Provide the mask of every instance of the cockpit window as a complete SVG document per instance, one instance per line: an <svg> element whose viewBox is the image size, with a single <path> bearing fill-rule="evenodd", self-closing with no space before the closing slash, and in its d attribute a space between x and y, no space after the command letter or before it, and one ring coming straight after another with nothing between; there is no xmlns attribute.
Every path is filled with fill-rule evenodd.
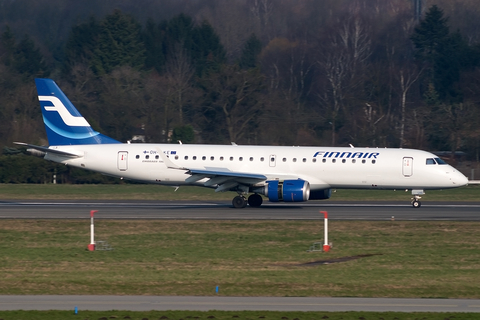
<svg viewBox="0 0 480 320"><path fill-rule="evenodd" d="M437 164L442 165L446 165L447 163L443 160L440 158L435 158L435 162L436 160Z"/></svg>
<svg viewBox="0 0 480 320"><path fill-rule="evenodd" d="M428 165L432 165L436 164L435 160L432 158L427 158L426 160L426 164Z"/></svg>

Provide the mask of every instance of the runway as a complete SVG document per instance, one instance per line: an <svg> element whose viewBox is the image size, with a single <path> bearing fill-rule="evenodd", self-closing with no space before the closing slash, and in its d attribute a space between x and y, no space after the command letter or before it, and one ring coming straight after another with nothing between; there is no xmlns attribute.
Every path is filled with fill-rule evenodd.
<svg viewBox="0 0 480 320"><path fill-rule="evenodd" d="M344 312L348 311L397 312L480 312L480 300L458 299L405 299L383 298L343 298L317 297L313 298L307 297L217 297L173 296L71 296L65 295L45 296L41 295L31 296L5 296L0 296L0 310L73 310L76 306L81 314L82 310L102 311L115 310L143 311L158 310L179 310L202 311L216 310L227 311L315 311Z"/></svg>
<svg viewBox="0 0 480 320"><path fill-rule="evenodd" d="M0 219L77 219L90 218L90 210L99 210L95 218L104 219L185 219L228 220L312 220L324 219L320 211L327 211L331 220L389 220L393 218L397 220L439 220L476 221L480 220L480 202L467 203L461 202L424 202L421 208L412 208L408 202L311 202L300 205L296 204L283 204L267 203L258 208L234 209L230 202L224 201L215 202L203 201L194 202L184 201L62 201L49 201L0 201Z"/></svg>
<svg viewBox="0 0 480 320"><path fill-rule="evenodd" d="M406 202L310 202L302 205L290 204L274 204L268 203L259 208L234 209L229 202L223 201L216 202L206 201L196 202L178 201L174 202L166 201L15 201L0 201L0 219L90 219L90 210L97 210L96 219L155 219L266 220L318 220L324 217L319 211L327 211L331 220L406 220L429 220L480 221L480 202L469 203L459 202L424 202L421 208L414 209ZM0 296L0 310L73 310L76 306L80 310L126 310L137 311L160 310L196 310L201 311L222 310L321 311L363 311L438 312L480 312L480 300L458 299L405 299L383 298L340 298L296 297L231 297L213 296L209 297L123 296L50 296L46 295L30 296Z"/></svg>

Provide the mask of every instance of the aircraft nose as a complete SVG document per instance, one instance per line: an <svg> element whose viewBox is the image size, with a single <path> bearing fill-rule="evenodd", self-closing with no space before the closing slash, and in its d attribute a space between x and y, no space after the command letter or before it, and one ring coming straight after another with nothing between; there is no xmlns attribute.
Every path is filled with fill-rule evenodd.
<svg viewBox="0 0 480 320"><path fill-rule="evenodd" d="M454 184L460 186L464 186L468 184L468 178L460 172L456 170L455 170L453 179L452 180Z"/></svg>

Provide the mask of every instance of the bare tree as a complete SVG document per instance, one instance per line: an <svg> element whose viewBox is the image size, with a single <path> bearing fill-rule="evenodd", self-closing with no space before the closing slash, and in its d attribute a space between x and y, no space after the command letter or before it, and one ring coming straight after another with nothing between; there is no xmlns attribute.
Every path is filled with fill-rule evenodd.
<svg viewBox="0 0 480 320"><path fill-rule="evenodd" d="M400 103L401 109L400 132L400 136L399 147L403 149L405 138L405 132L406 112L407 94L411 87L418 79L423 71L423 68L419 70L413 65L409 66L404 66L398 71L398 75L401 92L401 98Z"/></svg>
<svg viewBox="0 0 480 320"><path fill-rule="evenodd" d="M219 73L213 74L202 83L206 93L203 104L203 109L199 114L211 114L208 118L203 119L204 131L223 129L227 134L230 142L238 142L247 136L251 128L255 126L258 122L258 117L262 109L261 91L263 88L263 76L259 73L258 69L242 70L236 65L224 66Z"/></svg>
<svg viewBox="0 0 480 320"><path fill-rule="evenodd" d="M178 113L178 121L179 125L183 125L184 121L183 110L185 93L192 87L192 80L194 73L194 68L190 62L190 58L185 51L182 44L177 43L167 59L165 68L167 81L172 93L172 98L173 100L172 105L176 106Z"/></svg>
<svg viewBox="0 0 480 320"><path fill-rule="evenodd" d="M331 142L332 146L336 146L336 123L340 110L345 103L348 95L352 93L361 82L362 75L362 71L371 53L371 41L368 33L360 18L354 17L345 21L339 26L338 31L332 33L326 46L322 45L319 51L323 53L317 58L317 62L323 72L325 88L318 96L321 103L330 107L330 121L332 134L332 138Z"/></svg>

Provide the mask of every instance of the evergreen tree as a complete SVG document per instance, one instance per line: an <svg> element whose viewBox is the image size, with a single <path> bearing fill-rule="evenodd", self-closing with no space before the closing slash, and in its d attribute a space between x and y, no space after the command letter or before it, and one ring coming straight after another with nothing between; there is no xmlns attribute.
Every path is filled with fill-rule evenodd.
<svg viewBox="0 0 480 320"><path fill-rule="evenodd" d="M258 57L261 52L262 48L262 44L260 40L256 36L253 32L249 38L248 38L242 51L242 54L240 58L239 65L243 69L253 68L257 66Z"/></svg>
<svg viewBox="0 0 480 320"><path fill-rule="evenodd" d="M100 31L93 61L94 71L98 74L110 73L115 67L122 66L129 66L138 69L143 67L145 63L145 48L141 38L141 26L133 17L124 14L119 10L115 10L113 14L106 16L100 25Z"/></svg>
<svg viewBox="0 0 480 320"><path fill-rule="evenodd" d="M173 130L171 138L171 143L180 143L178 142L187 143L194 143L195 137L194 128L190 125L187 125L183 126L175 127Z"/></svg>
<svg viewBox="0 0 480 320"><path fill-rule="evenodd" d="M98 21L94 17L90 17L89 21L87 22L73 27L67 40L65 48L65 52L64 71L69 72L71 66L79 62L87 61L91 62L93 58L98 39L100 28Z"/></svg>
<svg viewBox="0 0 480 320"><path fill-rule="evenodd" d="M157 70L157 72L161 73L165 64L165 31L167 28L167 22L165 21L161 22L157 27L152 19L148 19L145 29L142 34L144 44L145 48L145 66L148 70L153 68Z"/></svg>
<svg viewBox="0 0 480 320"><path fill-rule="evenodd" d="M458 32L451 34L447 25L448 19L444 17L443 11L434 5L429 10L411 38L416 48L416 58L426 66L427 83L432 83L441 100L450 99L448 100L460 102L462 98L459 90L454 86L459 79L461 71L470 66L474 65L475 56L463 38Z"/></svg>
<svg viewBox="0 0 480 320"><path fill-rule="evenodd" d="M212 26L205 20L200 26L195 29L194 36L194 42L195 46L192 52L196 65L197 75L200 76L211 71L216 71L220 70L221 65L226 62L226 55L225 50L221 42L219 37L215 32Z"/></svg>
<svg viewBox="0 0 480 320"><path fill-rule="evenodd" d="M13 57L15 50L15 38L13 32L12 32L10 27L7 25L5 28L5 30L2 34L0 38L0 56L2 60L2 63L6 65L7 66L11 66L13 62Z"/></svg>
<svg viewBox="0 0 480 320"><path fill-rule="evenodd" d="M415 31L411 38L416 48L416 55L419 60L425 61L433 63L438 52L441 47L444 46L449 36L449 28L447 24L448 19L443 17L443 11L435 5L433 5L426 14L424 19L421 21L419 26L415 28Z"/></svg>
<svg viewBox="0 0 480 320"><path fill-rule="evenodd" d="M27 77L43 77L48 74L46 70L46 65L43 59L43 56L38 48L36 48L34 43L28 35L25 36L20 43L16 46L14 54L14 65L16 70L21 74Z"/></svg>

